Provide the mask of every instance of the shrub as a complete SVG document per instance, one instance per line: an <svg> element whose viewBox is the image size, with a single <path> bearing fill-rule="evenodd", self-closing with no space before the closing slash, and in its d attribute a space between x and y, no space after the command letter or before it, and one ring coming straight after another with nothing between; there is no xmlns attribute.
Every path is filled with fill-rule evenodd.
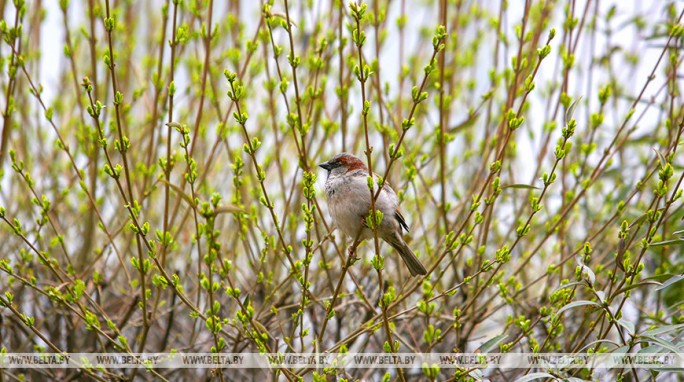
<svg viewBox="0 0 684 382"><path fill-rule="evenodd" d="M664 2L642 10L638 2L503 2L451 1L345 3L341 2L278 2L274 4L205 1L36 3L17 0L2 7L2 133L0 145L0 175L2 347L5 352L137 353L144 352L474 352L630 352L681 349L682 316L682 162L679 154L684 118L680 88L682 7ZM342 150L373 158L373 170L397 190L411 231L405 238L430 271L427 277L412 277L392 248L365 243L348 255L350 240L333 227L321 189L326 175L315 166ZM510 378L533 372L529 378L598 378L593 369L442 370L427 364L415 369L280 369L204 370L34 369L1 371L38 378L191 378L201 375L230 379L277 375L284 379L379 379ZM617 368L610 377L640 380L660 372Z"/></svg>

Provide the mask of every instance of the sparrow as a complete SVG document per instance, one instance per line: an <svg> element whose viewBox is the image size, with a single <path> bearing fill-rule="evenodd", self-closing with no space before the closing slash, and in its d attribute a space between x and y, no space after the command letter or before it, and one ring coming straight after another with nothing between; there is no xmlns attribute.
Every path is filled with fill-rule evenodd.
<svg viewBox="0 0 684 382"><path fill-rule="evenodd" d="M366 219L371 208L371 194L367 181L369 174L367 167L361 159L349 153L341 153L326 162L318 165L327 171L327 177L325 185L330 215L337 226L348 236L354 240L362 241L373 237L373 231L367 226ZM381 223L377 228L378 237L384 240L398 252L407 266L412 276L427 274L427 270L402 238L402 229L408 231L408 226L404 218L398 209L399 200L393 189L385 182L381 191L374 205L375 209L383 213L383 218ZM373 195L377 192L376 178Z"/></svg>

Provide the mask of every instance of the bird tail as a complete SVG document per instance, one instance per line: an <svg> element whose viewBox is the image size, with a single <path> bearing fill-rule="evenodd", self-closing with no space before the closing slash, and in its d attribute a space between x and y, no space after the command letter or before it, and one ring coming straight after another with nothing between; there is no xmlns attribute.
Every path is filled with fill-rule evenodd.
<svg viewBox="0 0 684 382"><path fill-rule="evenodd" d="M421 275L427 275L427 270L421 262L415 255L402 238L398 235L394 235L390 240L386 240L401 256L404 262L408 268L412 276Z"/></svg>

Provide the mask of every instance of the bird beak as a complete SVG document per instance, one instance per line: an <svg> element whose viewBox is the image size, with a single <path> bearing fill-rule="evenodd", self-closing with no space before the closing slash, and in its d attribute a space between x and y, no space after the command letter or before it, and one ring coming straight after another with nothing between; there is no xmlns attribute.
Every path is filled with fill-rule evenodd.
<svg viewBox="0 0 684 382"><path fill-rule="evenodd" d="M332 167L329 162L322 162L324 163L320 163L318 166L328 171L329 171L333 168Z"/></svg>

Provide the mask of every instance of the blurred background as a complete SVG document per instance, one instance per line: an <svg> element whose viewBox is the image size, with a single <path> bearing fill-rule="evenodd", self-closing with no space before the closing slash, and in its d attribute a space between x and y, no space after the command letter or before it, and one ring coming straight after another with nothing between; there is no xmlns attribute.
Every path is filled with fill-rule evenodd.
<svg viewBox="0 0 684 382"><path fill-rule="evenodd" d="M637 350L658 345L647 330L682 324L680 219L684 216L679 195L683 167L678 152L684 118L680 85L682 4L665 1L437 1L375 0L364 5L335 1L54 1L1 1L0 104L3 114L0 147L0 235L1 345L9 352L277 351L438 352L492 351L567 352ZM315 166L344 150L363 158L371 148L374 172L387 178L399 195L410 230L405 239L431 272L426 279L411 278L397 254L385 245L377 255L371 242L358 247L359 261L347 269L349 240L332 225L322 190L326 174ZM23 370L36 378L159 378L224 377L204 370L166 370L154 375L128 370L80 371L66 370ZM430 370L389 371L391 378L511 378L531 371ZM241 377L311 378L311 371L241 370ZM385 370L332 370L329 378L380 379ZM665 343L681 348L681 327L667 329ZM594 370L574 370L557 374L592 379ZM382 269L372 266L378 255L385 259ZM634 380L651 374L629 370Z"/></svg>

